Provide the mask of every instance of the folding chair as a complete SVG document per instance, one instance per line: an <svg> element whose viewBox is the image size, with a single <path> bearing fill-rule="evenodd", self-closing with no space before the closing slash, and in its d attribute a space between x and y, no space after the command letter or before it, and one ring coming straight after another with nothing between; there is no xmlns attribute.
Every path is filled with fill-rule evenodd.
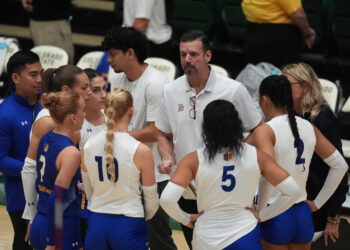
<svg viewBox="0 0 350 250"><path fill-rule="evenodd" d="M102 51L93 51L85 54L80 58L76 66L82 69L89 68L96 69L99 63L104 52Z"/></svg>
<svg viewBox="0 0 350 250"><path fill-rule="evenodd" d="M165 75L169 81L173 81L175 79L176 71L176 66L172 62L168 60L163 58L154 57L150 57L148 58L144 61L157 69Z"/></svg>
<svg viewBox="0 0 350 250"><path fill-rule="evenodd" d="M64 65L68 64L69 58L68 53L63 49L55 46L47 45L39 45L41 46L36 46L31 49L34 53L38 54L41 64L44 69L53 68L57 68L63 65Z"/></svg>
<svg viewBox="0 0 350 250"><path fill-rule="evenodd" d="M8 48L7 49L6 54L3 65L3 69L2 72L5 73L7 72L7 64L9 60L10 57L15 53L20 50L19 46L16 42L12 42L8 44Z"/></svg>
<svg viewBox="0 0 350 250"><path fill-rule="evenodd" d="M211 67L215 72L216 73L222 74L223 75L227 77L229 77L230 76L227 70L224 68L218 65L213 64L209 64Z"/></svg>
<svg viewBox="0 0 350 250"><path fill-rule="evenodd" d="M322 93L324 97L328 103L332 111L336 114L338 104L339 100L339 92L338 88L336 84L326 79L320 79L322 78L319 79L322 89Z"/></svg>

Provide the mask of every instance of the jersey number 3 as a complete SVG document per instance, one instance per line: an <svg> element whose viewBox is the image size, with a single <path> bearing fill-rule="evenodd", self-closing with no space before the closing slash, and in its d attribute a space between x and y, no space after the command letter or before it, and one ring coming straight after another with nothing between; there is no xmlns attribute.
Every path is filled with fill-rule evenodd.
<svg viewBox="0 0 350 250"><path fill-rule="evenodd" d="M95 160L98 164L98 168L99 180L103 182L104 180L103 176L102 163L103 157L101 156L95 156ZM117 182L118 180L118 162L115 157L114 159L115 173L115 181L113 182ZM111 177L111 175L106 170L108 179L112 178ZM109 164L107 164L105 165L106 169L108 168Z"/></svg>
<svg viewBox="0 0 350 250"><path fill-rule="evenodd" d="M232 166L224 166L223 169L222 182L223 182L221 186L222 188L225 192L229 192L233 190L234 189L236 184L236 180L232 173L228 173L234 170L234 165L230 165ZM229 181L229 183L226 182Z"/></svg>

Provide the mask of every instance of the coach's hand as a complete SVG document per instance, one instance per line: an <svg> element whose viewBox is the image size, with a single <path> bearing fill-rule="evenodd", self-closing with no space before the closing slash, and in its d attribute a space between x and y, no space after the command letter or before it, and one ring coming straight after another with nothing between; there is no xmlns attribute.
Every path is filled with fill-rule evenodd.
<svg viewBox="0 0 350 250"><path fill-rule="evenodd" d="M27 231L25 237L25 242L27 242L30 246L31 244L29 239L30 231L32 223L28 223L27 227Z"/></svg>
<svg viewBox="0 0 350 250"><path fill-rule="evenodd" d="M171 174L172 169L174 166L174 162L171 160L164 160L160 162L157 167L158 167L158 169L159 173L164 174Z"/></svg>

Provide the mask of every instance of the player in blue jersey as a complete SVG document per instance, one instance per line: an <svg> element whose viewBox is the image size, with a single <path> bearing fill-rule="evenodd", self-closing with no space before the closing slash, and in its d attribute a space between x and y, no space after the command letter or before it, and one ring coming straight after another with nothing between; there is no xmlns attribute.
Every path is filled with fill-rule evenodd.
<svg viewBox="0 0 350 250"><path fill-rule="evenodd" d="M37 198L37 194L35 190L36 170L36 162L37 150L41 137L55 127L55 123L50 115L48 109L43 108L39 113L34 122L32 127L31 134L30 143L25 160L22 172L22 179L26 203L25 210L23 214L23 218L29 220L29 221L26 239L29 239L30 225L36 213ZM73 91L84 97L85 101L89 98L91 91L89 87L89 80L86 74L83 70L73 65L65 65L55 69L52 68L45 70L43 74L42 87L42 93L55 93L61 91Z"/></svg>
<svg viewBox="0 0 350 250"><path fill-rule="evenodd" d="M262 82L259 89L259 102L262 110L267 118L272 119L254 131L254 144L259 148L274 158L278 164L284 168L295 180L302 191L302 194L292 207L278 216L260 224L264 249L288 249L303 250L310 249L312 239L314 232L311 214L311 211L315 211L321 207L326 202L336 189L348 168L344 159L332 144L321 134L319 130L308 121L294 115L293 102L290 81L284 76L274 76L266 77ZM326 180L322 188L314 201L307 201L306 186L310 162L314 151L331 167ZM261 179L259 187L258 204L258 210L262 209L279 197L281 194L263 179Z"/></svg>
<svg viewBox="0 0 350 250"><path fill-rule="evenodd" d="M35 119L41 108L39 101L39 97L42 78L41 74L43 69L40 63L38 55L30 51L19 51L10 57L7 67L7 71L12 80L14 89L11 94L0 106L0 170L3 174L6 198L6 207L12 222L14 232L13 249L24 250L32 248L25 243L24 239L27 226L26 221L22 219L22 216L25 204L25 199L22 185L21 172L29 144L29 135L31 127Z"/></svg>
<svg viewBox="0 0 350 250"><path fill-rule="evenodd" d="M82 244L80 236L80 205L78 201L78 192L77 188L78 178L78 169L80 161L80 152L74 145L73 140L75 133L80 130L85 116L85 103L82 97L71 91L64 91L56 93L43 94L42 99L43 106L49 110L50 114L56 125L54 129L43 136L40 141L37 153L37 171L36 188L39 195L37 210L30 232L30 239L32 246L36 249L53 249L60 246L60 249L78 249L82 248ZM62 215L58 209L57 204L62 205L63 215L63 221L60 220L61 228L63 222L62 235L62 242L56 233L60 227L57 223L57 216Z"/></svg>

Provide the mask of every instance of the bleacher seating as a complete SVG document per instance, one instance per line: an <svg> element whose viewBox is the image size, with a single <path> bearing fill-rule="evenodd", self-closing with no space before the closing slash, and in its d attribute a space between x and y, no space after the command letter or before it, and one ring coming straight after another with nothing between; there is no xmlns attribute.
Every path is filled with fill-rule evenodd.
<svg viewBox="0 0 350 250"><path fill-rule="evenodd" d="M41 46L36 46L31 49L34 52L39 56L41 64L44 70L50 68L55 68L68 64L69 59L68 54L64 49L55 46L43 45L39 45Z"/></svg>
<svg viewBox="0 0 350 250"><path fill-rule="evenodd" d="M180 34L189 29L200 29L209 35L214 54L212 63L221 65L230 70L232 78L245 67L243 51L246 21L241 8L241 0L172 0L174 5L171 23L174 32L173 43L175 50ZM317 73L323 77L332 80L341 79L342 84L349 85L342 76L348 74L350 66L350 32L348 28L350 24L350 0L303 0L302 2L311 25L316 31L318 36L314 49L304 51L302 59L315 68ZM92 51L101 50L101 42L106 31L111 27L122 23L123 9L123 0L74 0L73 5L73 17L72 22L73 38L75 45L75 64L85 54ZM23 9L19 0L4 0L0 12L0 36L14 36L18 38L23 49L30 49L33 45L28 27L29 15ZM172 62L178 65L178 60Z"/></svg>
<svg viewBox="0 0 350 250"><path fill-rule="evenodd" d="M99 63L104 52L102 51L93 51L85 54L80 58L77 64L77 66L81 68L82 69L89 68L96 69Z"/></svg>

